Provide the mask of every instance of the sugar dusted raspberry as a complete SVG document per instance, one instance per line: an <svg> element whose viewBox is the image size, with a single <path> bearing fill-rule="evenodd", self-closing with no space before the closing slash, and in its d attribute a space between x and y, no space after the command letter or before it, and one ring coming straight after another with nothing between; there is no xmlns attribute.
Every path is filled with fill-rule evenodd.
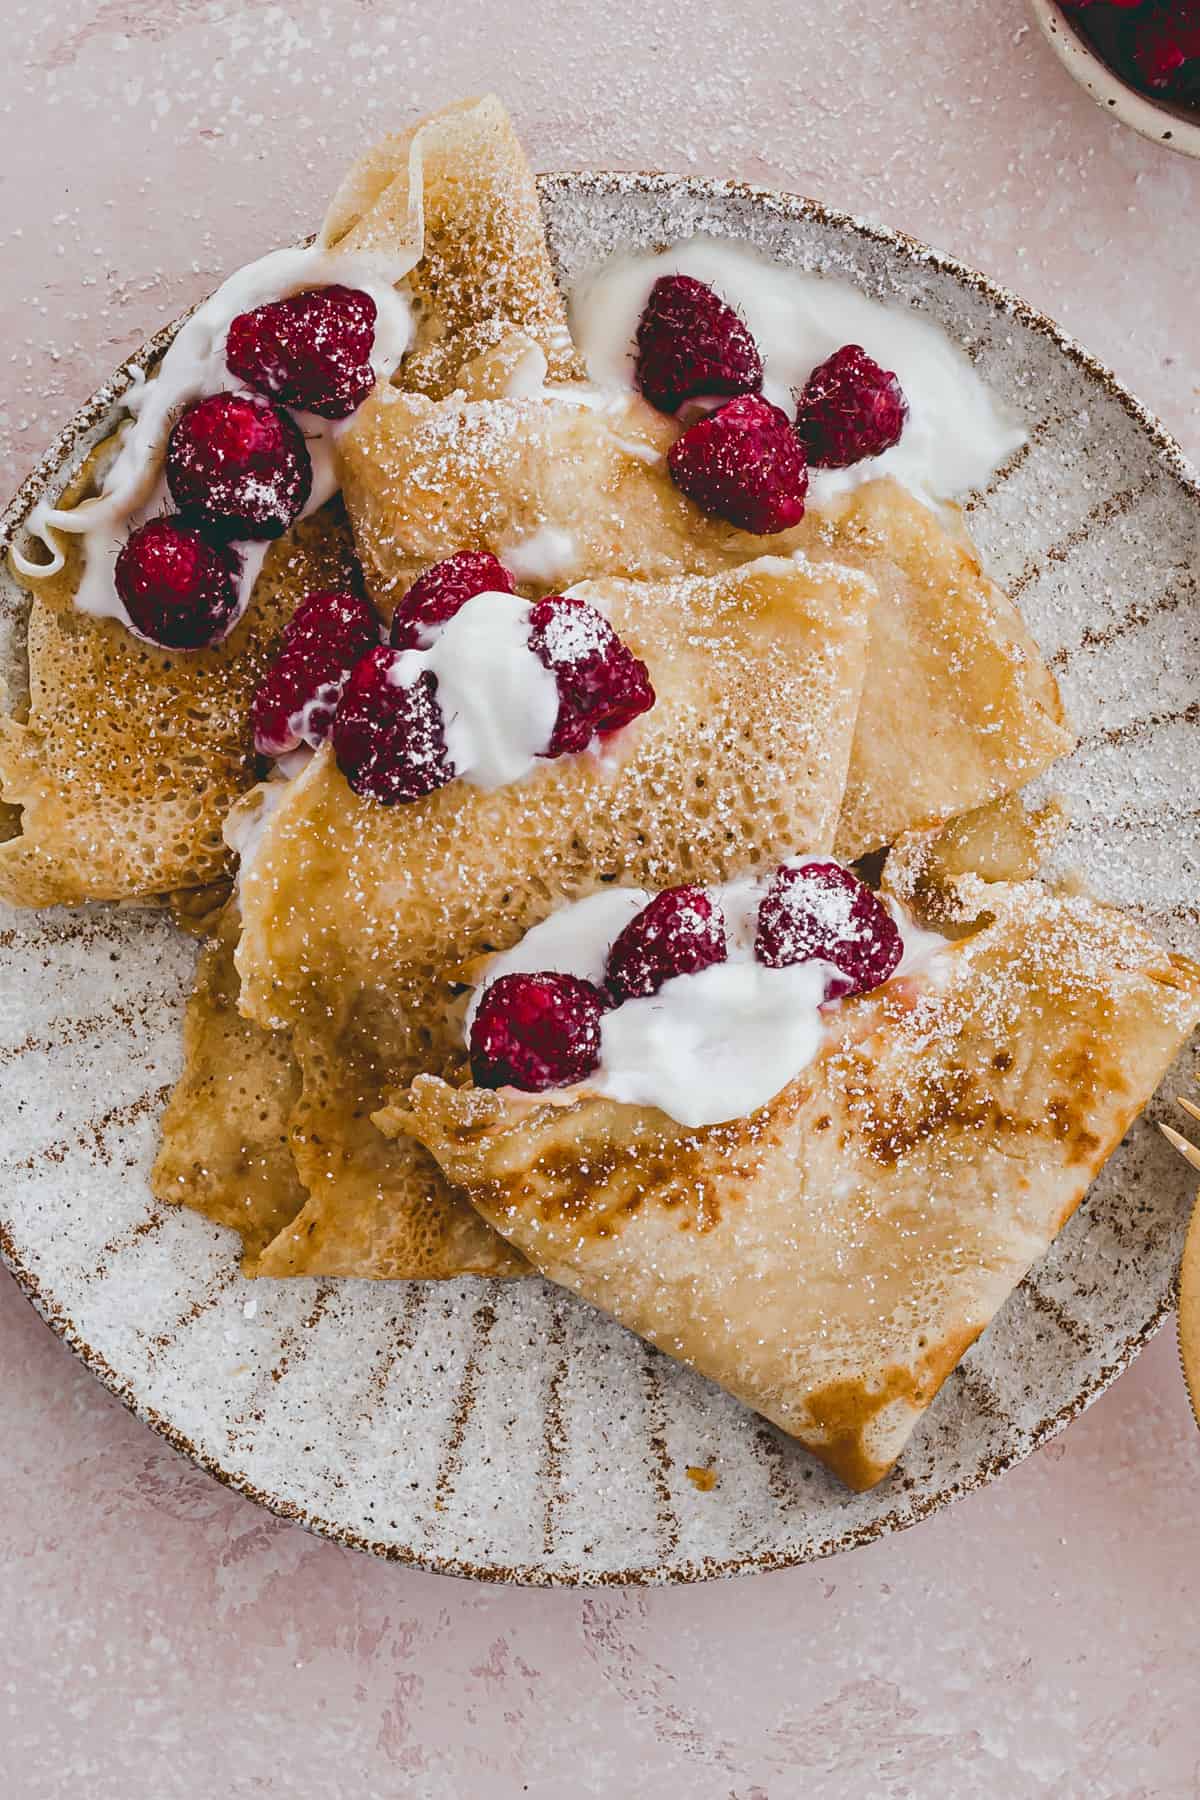
<svg viewBox="0 0 1200 1800"><path fill-rule="evenodd" d="M737 313L708 284L685 275L667 275L656 280L637 330L636 384L644 396L661 411L673 414L684 400L699 396L736 395L759 392L763 379L762 359L752 335Z"/></svg>
<svg viewBox="0 0 1200 1800"><path fill-rule="evenodd" d="M375 377L371 362L377 310L374 300L364 291L336 285L308 290L235 317L228 331L226 359L231 372L254 389L284 404L331 419L343 419L356 409L374 385Z"/></svg>
<svg viewBox="0 0 1200 1800"><path fill-rule="evenodd" d="M515 592L514 578L491 552L463 550L432 566L421 575L400 601L392 618L390 642L398 648L428 648L435 628L447 622L471 599L484 592Z"/></svg>
<svg viewBox="0 0 1200 1800"><path fill-rule="evenodd" d="M425 669L407 686L396 680L404 652L378 645L359 661L350 676L336 710L331 733L336 759L353 792L389 805L419 799L452 781L455 772L446 745L443 716L436 697L437 679Z"/></svg>
<svg viewBox="0 0 1200 1800"><path fill-rule="evenodd" d="M1157 91L1172 90L1193 72L1188 66L1200 62L1200 7L1195 0L1168 0L1164 6L1149 5L1132 23L1129 53L1138 77L1149 87Z"/></svg>
<svg viewBox="0 0 1200 1800"><path fill-rule="evenodd" d="M116 589L135 631L152 642L173 649L199 649L221 640L237 621L241 559L231 546L210 542L199 529L176 518L153 519L131 533L116 560L114 575Z"/></svg>
<svg viewBox="0 0 1200 1800"><path fill-rule="evenodd" d="M485 991L471 1026L470 1043L472 1074L477 1086L492 1088L510 1086L533 1093L578 1083L600 1066L601 1020L607 1004L600 990L587 980L556 972L533 974L509 974L498 979Z"/></svg>
<svg viewBox="0 0 1200 1800"><path fill-rule="evenodd" d="M811 960L825 961L840 972L826 984L826 1000L869 991L888 979L902 958L903 946L898 925L876 895L847 870L835 862L814 862L798 867L780 866L759 907L755 951L758 962L776 969Z"/></svg>
<svg viewBox="0 0 1200 1800"><path fill-rule="evenodd" d="M311 492L311 465L305 440L290 416L266 401L247 395L220 393L192 402L180 415L169 436L166 459L167 484L178 507L189 519L218 528L230 537L271 538L281 535L301 511Z"/></svg>
<svg viewBox="0 0 1200 1800"><path fill-rule="evenodd" d="M784 412L757 395L746 395L731 401L683 432L668 452L668 468L677 486L706 514L722 518L741 529L760 535L783 531L797 524L804 515L808 478L804 446Z"/></svg>
<svg viewBox="0 0 1200 1800"><path fill-rule="evenodd" d="M315 592L305 597L285 628L279 648L254 697L251 715L255 749L260 755L279 756L305 743L315 748L329 734L337 704L351 670L379 641L379 622L370 603L360 595L346 592Z"/></svg>
<svg viewBox="0 0 1200 1800"><path fill-rule="evenodd" d="M584 751L596 735L610 735L653 706L656 696L645 664L634 657L602 614L581 600L555 596L538 601L530 611L529 647L555 676L559 697L559 711L545 756L552 757Z"/></svg>
<svg viewBox="0 0 1200 1800"><path fill-rule="evenodd" d="M908 404L894 372L884 370L858 345L847 343L811 372L800 399L796 426L807 447L808 460L811 466L840 468L881 454L899 441L908 415Z"/></svg>
<svg viewBox="0 0 1200 1800"><path fill-rule="evenodd" d="M605 984L615 1003L652 995L671 977L696 973L727 958L725 923L720 907L701 886L681 886L661 892L626 925L613 944L607 960Z"/></svg>

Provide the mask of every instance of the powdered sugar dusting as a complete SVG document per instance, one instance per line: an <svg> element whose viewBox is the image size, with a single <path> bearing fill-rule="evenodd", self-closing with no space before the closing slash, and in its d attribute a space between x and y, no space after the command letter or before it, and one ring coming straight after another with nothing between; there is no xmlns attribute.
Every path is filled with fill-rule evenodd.
<svg viewBox="0 0 1200 1800"><path fill-rule="evenodd" d="M1194 1181L1152 1131L1136 1125L1076 1220L1005 1310L910 1449L904 1480L852 1501L769 1434L761 1445L743 1411L657 1357L644 1366L623 1334L586 1308L558 1311L537 1284L504 1284L495 1296L492 1338L473 1354L477 1399L454 1470L433 1509L440 1436L472 1338L469 1304L397 1350L393 1311L377 1288L336 1302L308 1370L266 1387L259 1417L232 1424L246 1380L226 1381L219 1331L181 1330L165 1353L145 1357L121 1324L120 1293L93 1279L97 1234L137 1223L145 1196L120 1159L143 1155L149 1136L106 1125L109 1151L70 1152L51 1182L16 1165L4 1199L11 1251L138 1406L184 1427L201 1457L322 1528L465 1573L486 1569L528 1580L672 1579L795 1560L890 1532L999 1471L1054 1432L1125 1365L1161 1318ZM1196 403L1180 374L1170 295L1186 295L1187 234L1161 231L1163 217L1186 217L1191 169L1119 134L1080 100L1084 127L999 9L947 12L906 77L902 105L864 109L853 90L830 87L823 59L798 59L783 107L775 84L753 79L775 19L708 13L676 45L681 68L703 70L711 110L657 107L662 69L648 56L592 107L560 103L564 68L585 92L598 73L577 43L578 17L552 5L543 36L523 48L522 87L540 161L636 161L781 179L881 212L983 260L1069 316L1195 439ZM1187 711L1198 680L1192 635L1195 501L1168 446L1032 323L893 239L725 194L652 191L630 179L618 191L550 184L553 236L566 265L580 268L622 244L670 241L696 228L743 232L771 252L928 305L1037 424L1028 458L971 513L972 531L1009 582L1033 570L1019 598L1064 677L1087 748L1065 772L1077 821L1067 855L1108 893L1121 886L1176 943L1194 933L1194 796ZM305 154L341 160L363 112L388 121L417 106L424 23L402 5L349 19L280 19L268 47L258 11L205 19L146 44L141 19L127 29L154 73L136 100L122 95L129 65L103 22L31 20L29 116L103 122L82 162L66 138L31 130L10 166L19 184L33 156L62 156L71 209L37 240L11 246L28 274L8 338L19 398L4 429L23 465L45 441L48 413L85 392L98 331L116 357L178 302L212 286L214 273L312 220L294 159L264 156L241 211L215 219L206 175L213 158L261 149L282 81L322 84L335 33L362 46L356 108L287 118L314 135ZM99 993L85 947L98 927L31 921L12 951L37 1005L85 1019ZM140 1302L173 1319L225 1271L229 1254L183 1217L167 1220L161 1251L135 1255ZM330 1372L361 1373L376 1357L394 1371L384 1404L365 1413L371 1432L402 1434L418 1488L401 1493L326 1405ZM174 233L179 249L143 281L109 233L102 199L125 179L149 242ZM191 956L164 960L164 934L118 917L125 974L181 994ZM21 1158L34 1120L52 1137L87 1124L88 1068L75 1060L71 1082L10 1123ZM546 1393L532 1384L528 1340L564 1342L555 1432L562 1470L538 1459ZM128 131L164 129L174 132L176 190L157 213L157 178L129 179ZM303 1345L310 1289L281 1284L259 1303L264 1375L288 1330ZM103 1080L145 1080L146 1056L174 1073L175 1016L163 1041L111 1039ZM79 298L61 297L62 240L102 250ZM614 43L640 47L671 25L644 9L606 21ZM838 16L829 40L851 60L893 50ZM448 84L477 86L470 37L440 45ZM721 1476L701 1497L679 1475L703 1441ZM1007 159L967 154L979 120L1009 147ZM1094 283L1096 243L1121 218L1120 253ZM1061 1783L1077 1765L1078 1734L1064 1729L1052 1773ZM951 146L939 179L921 149L935 137ZM954 47L962 82L948 103L944 71ZM1012 131L1039 106L1054 130ZM925 38L928 10L891 22ZM1129 1782L1145 1776L1144 1756L1119 1759ZM904 1764L919 1785L925 1740ZM1060 180L1064 140L1072 144L1072 181ZM1146 304L1145 268L1156 268L1159 292ZM296 1458L300 1431L317 1453Z"/></svg>

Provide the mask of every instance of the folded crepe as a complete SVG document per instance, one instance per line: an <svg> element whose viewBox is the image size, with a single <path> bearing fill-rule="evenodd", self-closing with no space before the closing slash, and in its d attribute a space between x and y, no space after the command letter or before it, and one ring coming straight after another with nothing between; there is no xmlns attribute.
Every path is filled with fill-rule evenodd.
<svg viewBox="0 0 1200 1800"><path fill-rule="evenodd" d="M949 1372L1052 1241L1200 1018L1200 967L1159 950L1138 926L1097 904L1029 884L989 890L989 923L939 952L925 968L836 1008L825 1046L811 1066L750 1119L688 1131L659 1111L585 1096L559 1104L422 1077L378 1118L382 1129L412 1136L435 1155L447 1179L540 1271L719 1383L803 1443L853 1489L867 1489L886 1476Z"/></svg>
<svg viewBox="0 0 1200 1800"><path fill-rule="evenodd" d="M236 903L227 905L214 933L202 951L184 1025L184 1072L174 1089L163 1120L161 1145L151 1183L158 1198L186 1203L215 1222L240 1232L247 1257L255 1256L299 1213L307 1198L291 1152L290 1122L301 1091L300 1072L286 1034L265 1031L240 1015L238 1008L239 980L232 960L240 928Z"/></svg>
<svg viewBox="0 0 1200 1800"><path fill-rule="evenodd" d="M351 565L339 508L333 507L302 521L270 550L245 614L230 637L214 648L182 654L142 642L117 621L84 614L73 605L84 559L80 538L68 537L62 570L34 582L23 669L12 671L10 716L0 718L0 793L10 809L1 827L11 834L0 846L0 898L22 906L141 896L208 882L229 866L220 828L231 802L255 780L248 713L252 697L282 626L307 590L348 584ZM516 328L556 377L576 372L564 315L547 252L532 176L503 106L491 97L454 106L385 143L355 165L332 203L317 241L335 254L386 250L398 268L412 264L406 283L416 310L416 340L395 379L437 395L452 381L459 360L474 359ZM94 492L113 445L110 439L87 462L62 499L71 506Z"/></svg>
<svg viewBox="0 0 1200 1800"><path fill-rule="evenodd" d="M546 761L522 782L489 793L460 780L411 805L388 808L352 794L326 746L291 783L271 782L241 803L243 813L260 815L238 885L241 936L236 957L242 1010L264 1034L287 1032L303 1078L290 1120L290 1148L308 1203L263 1249L261 1219L276 1220L295 1196L289 1179L241 1204L243 1150L236 1142L218 1159L206 1154L221 1126L221 1088L187 1072L171 1111L154 1190L242 1226L253 1273L430 1276L511 1270L514 1254L450 1193L418 1145L386 1142L369 1121L389 1090L424 1069L450 1070L461 1059L461 1008L452 979L457 964L512 943L557 905L619 878L655 885L720 880L798 849L829 849L835 831L865 666L871 583L856 570L775 557L716 576L647 584L608 579L575 590L603 610L621 637L648 665L658 701L604 753ZM208 982L193 1001L196 1045L221 1028ZM178 1180L194 1159L193 1138L206 1149L202 1180Z"/></svg>
<svg viewBox="0 0 1200 1800"><path fill-rule="evenodd" d="M810 558L829 557L869 570L881 595L873 616L871 655L836 849L846 861L1011 792L1073 747L1054 680L1014 605L983 572L975 549L952 514L943 520L890 480L869 484L785 534L761 538L701 514L670 480L664 456L678 428L635 396L601 404L594 390L569 389L488 399L459 395L440 403L382 388L364 405L338 446L343 489L368 587L386 615L424 567L465 546L491 549L535 592L549 592L591 573L662 579L681 570L716 571L761 555L801 548Z"/></svg>

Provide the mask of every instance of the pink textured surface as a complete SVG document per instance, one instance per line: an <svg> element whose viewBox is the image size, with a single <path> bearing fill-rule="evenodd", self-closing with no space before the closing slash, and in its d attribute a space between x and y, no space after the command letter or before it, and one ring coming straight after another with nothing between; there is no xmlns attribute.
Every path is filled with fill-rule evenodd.
<svg viewBox="0 0 1200 1800"><path fill-rule="evenodd" d="M102 1392L5 1283L0 1288L4 1494L0 1506L0 1778L20 1797L230 1794L486 1796L682 1792L701 1800L775 1800L797 1793L944 1796L1087 1793L1174 1797L1200 1794L1194 1675L1200 1452L1167 1336L1069 1433L1003 1482L907 1534L829 1564L707 1589L585 1596L481 1589L375 1564L277 1523L182 1463ZM1194 457L1200 449L1193 268L1200 169L1110 125L1053 61L1016 0L889 0L880 7L753 0L687 14L661 0L617 0L601 10L548 0L532 33L519 0L425 8L410 0L221 0L202 9L186 0L7 0L11 76L0 112L5 268L0 317L9 370L0 399L0 458L9 486L119 357L232 266L315 223L325 189L363 138L448 97L494 85L506 92L538 166L656 166L780 183L906 228L984 268L1060 319L1154 405Z"/></svg>

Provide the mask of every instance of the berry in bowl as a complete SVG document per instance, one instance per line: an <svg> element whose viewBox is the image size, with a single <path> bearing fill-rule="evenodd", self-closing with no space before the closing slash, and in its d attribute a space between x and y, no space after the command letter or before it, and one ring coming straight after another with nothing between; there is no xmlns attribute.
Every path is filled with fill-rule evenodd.
<svg viewBox="0 0 1200 1800"><path fill-rule="evenodd" d="M1147 138L1194 156L1200 156L1200 0L1046 0L1029 0L1035 19L1064 66L1100 105Z"/></svg>

